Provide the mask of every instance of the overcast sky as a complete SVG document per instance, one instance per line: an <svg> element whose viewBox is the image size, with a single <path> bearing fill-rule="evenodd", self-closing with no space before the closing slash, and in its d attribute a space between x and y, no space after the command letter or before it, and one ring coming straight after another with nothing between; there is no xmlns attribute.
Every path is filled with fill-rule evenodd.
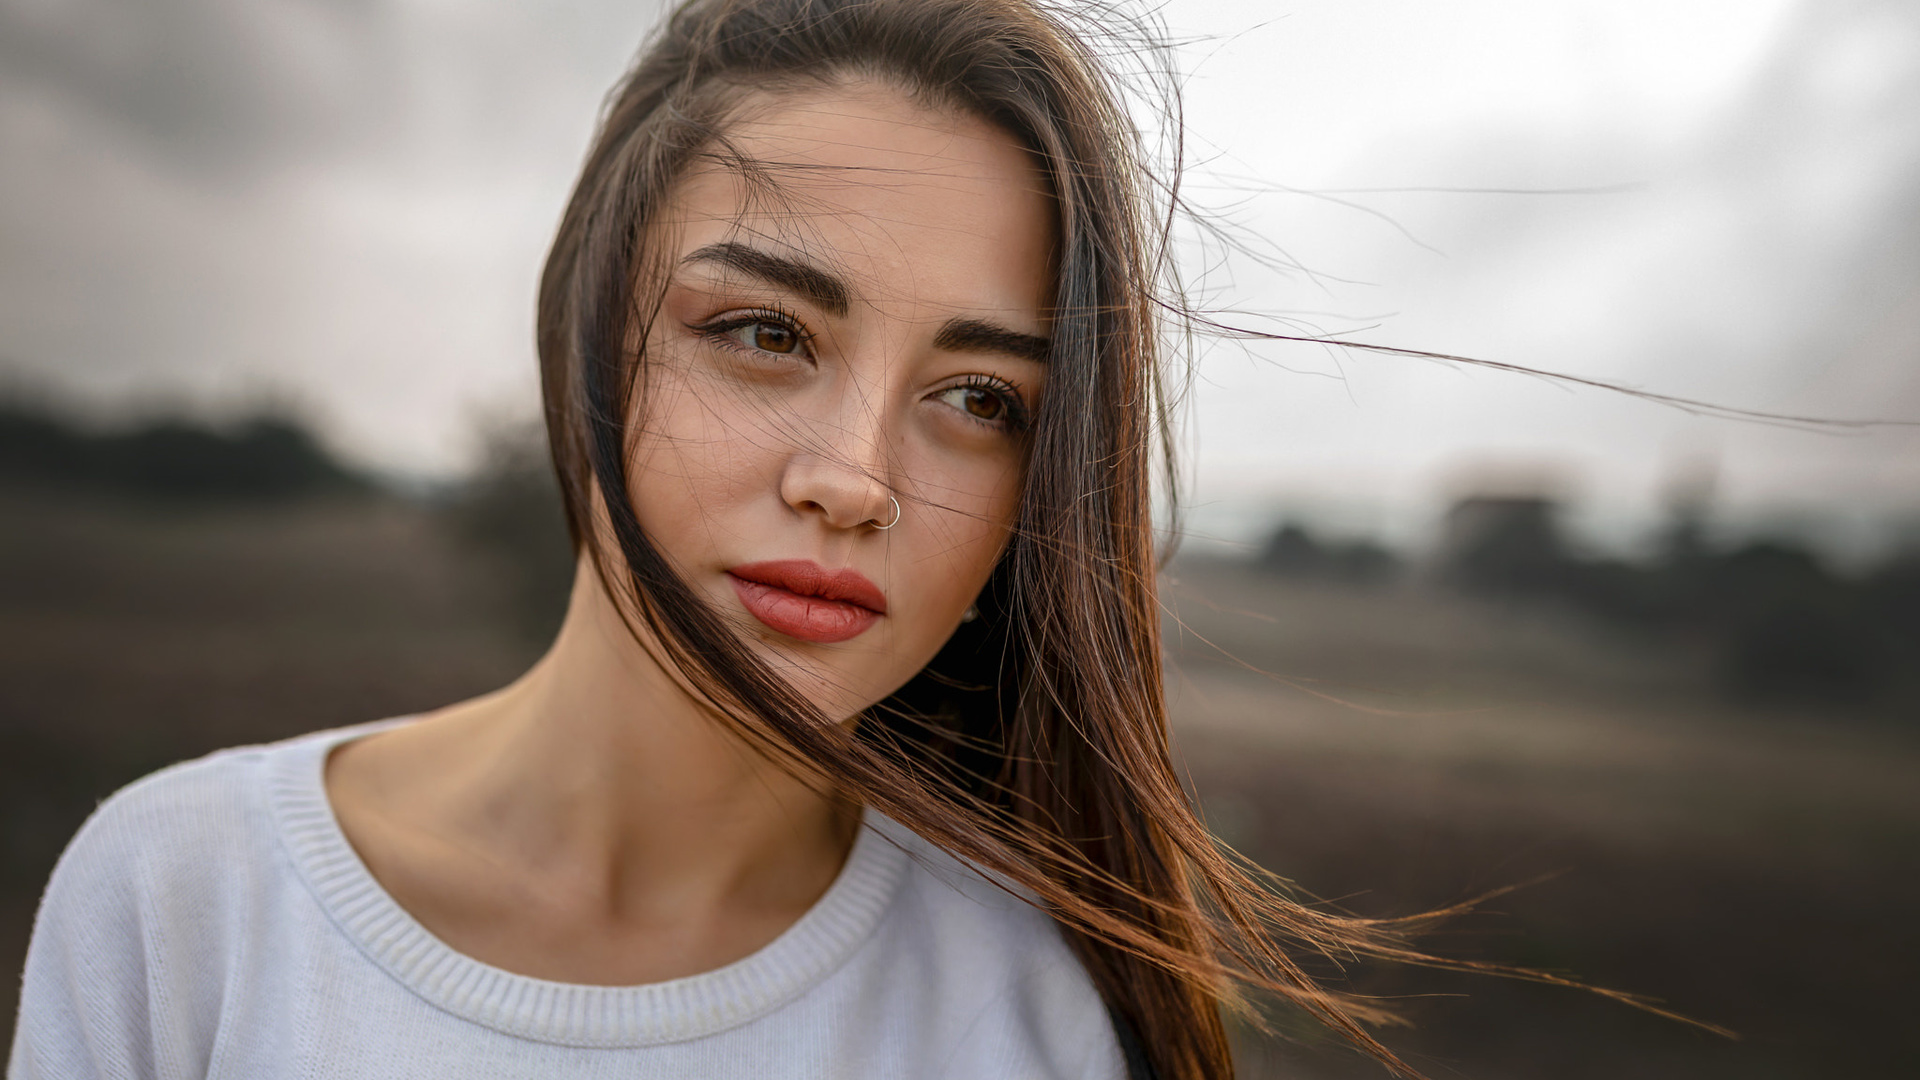
<svg viewBox="0 0 1920 1080"><path fill-rule="evenodd" d="M1192 260L1197 296L1208 304L1373 341L1547 368L1735 406L1838 417L1920 418L1920 7L1900 0L1257 0L1170 0L1162 13L1182 41L1192 191L1202 203L1307 269L1280 274L1244 257ZM385 0L0 0L0 364L107 412L171 403L231 412L266 398L296 401L349 458L393 472L449 476L470 460L477 424L533 411L532 298L539 265L602 96L658 13L658 4ZM1577 499L1594 534L1627 541L1651 522L1674 475L1710 469L1727 520L1772 529L1830 520L1836 543L1866 545L1920 512L1920 430L1817 434L1698 419L1639 401L1509 376L1317 348L1216 346L1202 358L1188 416L1196 532L1244 538L1288 506L1338 528L1413 538L1452 495L1473 486L1554 487Z"/></svg>

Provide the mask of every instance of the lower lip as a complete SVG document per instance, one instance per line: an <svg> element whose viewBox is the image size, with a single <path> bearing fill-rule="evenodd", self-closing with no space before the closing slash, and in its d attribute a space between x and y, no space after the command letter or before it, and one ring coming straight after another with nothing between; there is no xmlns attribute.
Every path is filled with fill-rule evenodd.
<svg viewBox="0 0 1920 1080"><path fill-rule="evenodd" d="M766 626L789 637L816 643L838 643L857 637L871 627L882 616L872 610L850 603L798 594L778 587L728 576L747 611Z"/></svg>

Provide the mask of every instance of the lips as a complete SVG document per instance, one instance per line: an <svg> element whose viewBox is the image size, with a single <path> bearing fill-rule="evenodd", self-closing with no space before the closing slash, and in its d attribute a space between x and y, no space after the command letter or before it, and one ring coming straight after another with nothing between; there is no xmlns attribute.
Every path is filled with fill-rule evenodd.
<svg viewBox="0 0 1920 1080"><path fill-rule="evenodd" d="M886 595L866 577L851 569L831 570L809 560L776 560L738 565L728 571L729 578L747 611L769 628L793 638L818 643L833 643L849 640L866 631L887 612Z"/></svg>

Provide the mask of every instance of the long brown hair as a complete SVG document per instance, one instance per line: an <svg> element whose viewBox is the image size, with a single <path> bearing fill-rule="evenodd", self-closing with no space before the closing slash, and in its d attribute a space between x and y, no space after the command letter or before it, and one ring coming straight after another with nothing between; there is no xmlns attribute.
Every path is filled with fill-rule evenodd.
<svg viewBox="0 0 1920 1080"><path fill-rule="evenodd" d="M1412 1073L1362 1029L1378 1009L1320 986L1301 966L1308 955L1422 958L1400 944L1405 925L1361 920L1297 903L1210 838L1171 764L1161 668L1152 495L1155 470L1166 467L1163 353L1168 188L1156 186L1117 87L1072 17L1033 0L691 0L673 12L611 97L540 283L538 327L547 426L575 543L691 684L753 745L1029 892L1061 923L1131 1047L1162 1080L1232 1075L1221 1009L1248 988L1281 994L1396 1070ZM673 181L702 156L726 161L729 112L749 94L854 76L877 76L932 104L971 111L1027 145L1051 184L1060 222L1047 389L1031 425L1028 470L1012 536L981 601L982 618L965 625L919 676L852 726L832 723L756 658L676 574L641 529L627 495L632 418L646 379L638 345L656 312L660 270L643 240ZM594 538L609 528L618 556Z"/></svg>

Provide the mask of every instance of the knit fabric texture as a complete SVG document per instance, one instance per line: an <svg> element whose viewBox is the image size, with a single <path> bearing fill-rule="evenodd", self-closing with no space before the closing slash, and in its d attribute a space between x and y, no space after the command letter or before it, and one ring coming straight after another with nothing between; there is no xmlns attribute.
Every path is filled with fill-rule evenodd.
<svg viewBox="0 0 1920 1080"><path fill-rule="evenodd" d="M779 938L743 960L703 974L648 985L611 987L560 983L509 973L458 953L418 924L373 878L341 832L322 785L325 757L339 743L401 721L386 721L214 754L146 777L106 800L70 843L43 896L30 946L8 1076L14 1080L101 1078L548 1078L1038 1078L1121 1080L1126 1067L1100 996L1048 915L871 809L845 865L825 895Z"/></svg>

